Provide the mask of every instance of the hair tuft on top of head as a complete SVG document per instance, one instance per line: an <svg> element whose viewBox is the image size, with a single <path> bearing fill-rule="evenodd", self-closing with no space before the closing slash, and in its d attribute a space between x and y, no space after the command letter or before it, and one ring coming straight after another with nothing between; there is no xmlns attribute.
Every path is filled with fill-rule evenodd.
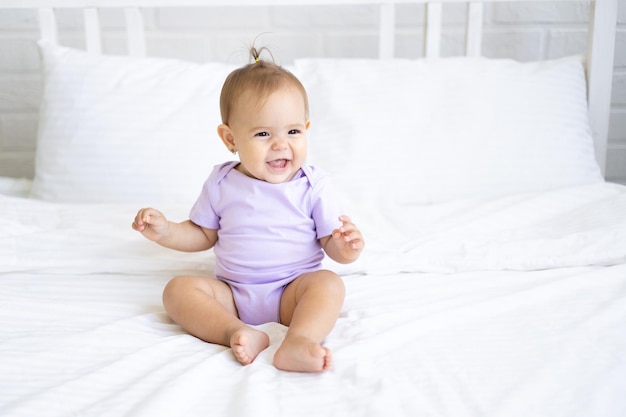
<svg viewBox="0 0 626 417"><path fill-rule="evenodd" d="M249 52L251 59L251 63L257 63L263 59L261 59L261 55L264 51L265 52L272 58L271 61L274 62L274 58L270 50L266 47L265 46L258 48L256 46L252 45L249 50Z"/></svg>

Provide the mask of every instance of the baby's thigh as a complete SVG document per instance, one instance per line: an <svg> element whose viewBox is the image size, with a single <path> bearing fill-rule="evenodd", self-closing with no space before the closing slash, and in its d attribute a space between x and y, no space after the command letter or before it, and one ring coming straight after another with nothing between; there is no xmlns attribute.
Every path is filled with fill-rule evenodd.
<svg viewBox="0 0 626 417"><path fill-rule="evenodd" d="M286 286L283 292L280 303L280 317L282 323L288 325L296 307L304 297L312 298L320 308L324 308L326 304L334 305L338 304L342 304L345 296L345 286L341 277L333 271L321 269L316 271L304 273Z"/></svg>
<svg viewBox="0 0 626 417"><path fill-rule="evenodd" d="M229 285L215 278L200 276L178 276L170 280L164 289L163 294L163 302L167 310L181 306L181 304L189 304L190 301L199 297L201 299L215 299L231 313L237 315L237 309L236 309L232 291Z"/></svg>

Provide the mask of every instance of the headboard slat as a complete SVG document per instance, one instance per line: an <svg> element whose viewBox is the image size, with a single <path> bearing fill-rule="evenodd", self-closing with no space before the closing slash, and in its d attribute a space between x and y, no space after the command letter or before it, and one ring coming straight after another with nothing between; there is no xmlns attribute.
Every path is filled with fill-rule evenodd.
<svg viewBox="0 0 626 417"><path fill-rule="evenodd" d="M425 46L425 57L430 58L435 58L440 56L440 48L442 33L442 3L427 3L426 8Z"/></svg>
<svg viewBox="0 0 626 417"><path fill-rule="evenodd" d="M391 3L385 3L380 5L380 17L379 40L379 58L384 59L393 58L395 54L395 5Z"/></svg>
<svg viewBox="0 0 626 417"><path fill-rule="evenodd" d="M146 56L146 50L145 27L142 12L138 7L128 7L124 9L127 29L128 43L128 55L141 57Z"/></svg>
<svg viewBox="0 0 626 417"><path fill-rule="evenodd" d="M609 117L610 113L612 74L614 62L615 36L615 30L593 30L597 28L615 28L617 21L617 1L605 1L592 2L591 7L590 25L587 58L587 81L589 116L594 142L596 158L603 174L606 175L606 160L608 141Z"/></svg>
<svg viewBox="0 0 626 417"><path fill-rule="evenodd" d="M85 27L86 49L89 52L101 54L102 52L102 45L101 28L98 9L94 8L86 8L83 10Z"/></svg>
<svg viewBox="0 0 626 417"><path fill-rule="evenodd" d="M39 20L39 25L41 37L42 40L46 40L56 44L58 43L58 26L56 17L54 9L50 8L41 8L38 10Z"/></svg>
<svg viewBox="0 0 626 417"><path fill-rule="evenodd" d="M483 3L473 2L469 2L467 8L467 18L466 43L465 47L467 56L479 57L481 54L483 19Z"/></svg>

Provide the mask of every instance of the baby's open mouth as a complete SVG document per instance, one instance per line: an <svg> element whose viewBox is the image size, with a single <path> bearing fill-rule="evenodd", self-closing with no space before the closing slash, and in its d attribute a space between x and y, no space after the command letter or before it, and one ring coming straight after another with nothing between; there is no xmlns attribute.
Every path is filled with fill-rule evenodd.
<svg viewBox="0 0 626 417"><path fill-rule="evenodd" d="M276 159L278 160L274 160L267 162L270 167L274 169L283 169L288 165L289 161L290 160L284 159Z"/></svg>

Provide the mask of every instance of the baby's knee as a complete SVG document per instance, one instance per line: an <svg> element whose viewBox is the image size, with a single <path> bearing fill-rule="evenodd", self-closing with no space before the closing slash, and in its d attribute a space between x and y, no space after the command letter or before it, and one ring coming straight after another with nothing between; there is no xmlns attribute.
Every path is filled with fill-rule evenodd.
<svg viewBox="0 0 626 417"><path fill-rule="evenodd" d="M184 299L184 294L191 288L197 285L195 277L185 276L176 276L167 283L163 291L162 298L163 304L168 311L179 303L181 299Z"/></svg>
<svg viewBox="0 0 626 417"><path fill-rule="evenodd" d="M345 295L345 285L343 279L336 273L332 271L328 270L321 270L319 278L322 280L323 284L327 289L335 294Z"/></svg>

